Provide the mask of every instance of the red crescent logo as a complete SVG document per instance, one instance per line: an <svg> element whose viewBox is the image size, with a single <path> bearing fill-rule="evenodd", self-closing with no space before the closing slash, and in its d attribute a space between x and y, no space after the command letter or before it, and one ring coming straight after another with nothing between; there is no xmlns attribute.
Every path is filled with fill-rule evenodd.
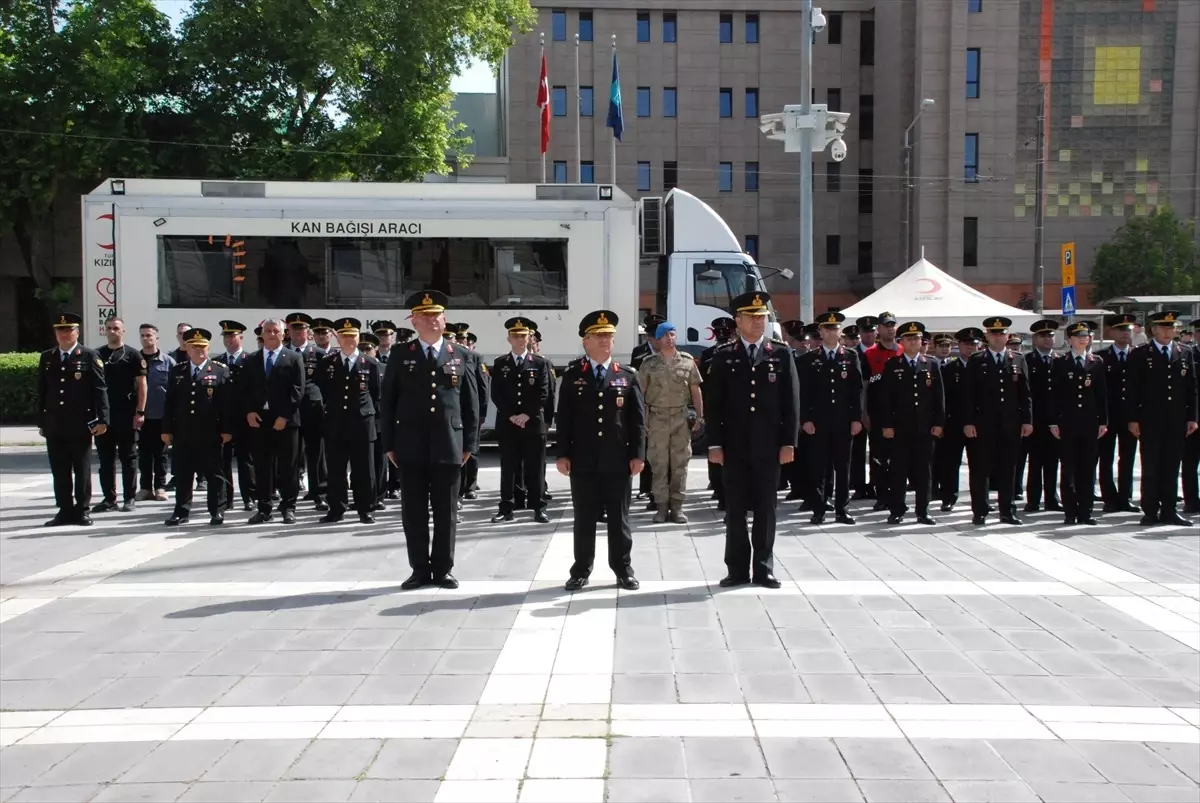
<svg viewBox="0 0 1200 803"><path fill-rule="evenodd" d="M108 243L97 243L97 245L103 249L111 251L115 249L115 243L110 242ZM106 213L97 217L97 220L107 220L111 221L114 220L114 216L110 213Z"/></svg>
<svg viewBox="0 0 1200 803"><path fill-rule="evenodd" d="M940 283L935 280L928 278L917 279L918 288L919 292L926 294L931 294L939 292L941 289ZM922 289L919 285L923 282L928 283L930 287L926 289Z"/></svg>
<svg viewBox="0 0 1200 803"><path fill-rule="evenodd" d="M707 335L706 340L715 340L715 333L712 327L706 327Z"/></svg>

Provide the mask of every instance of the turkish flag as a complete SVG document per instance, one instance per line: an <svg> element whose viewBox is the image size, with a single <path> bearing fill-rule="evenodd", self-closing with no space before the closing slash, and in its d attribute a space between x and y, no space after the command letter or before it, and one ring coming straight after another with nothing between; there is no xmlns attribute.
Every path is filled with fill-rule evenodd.
<svg viewBox="0 0 1200 803"><path fill-rule="evenodd" d="M541 59L540 79L537 97L537 102L541 117L541 154L546 155L550 138L551 110L546 58L543 51Z"/></svg>

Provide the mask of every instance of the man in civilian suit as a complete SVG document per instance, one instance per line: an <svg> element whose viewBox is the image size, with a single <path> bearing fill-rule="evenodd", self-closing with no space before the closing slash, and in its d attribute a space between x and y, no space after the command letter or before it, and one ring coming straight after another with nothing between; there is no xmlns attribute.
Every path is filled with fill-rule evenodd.
<svg viewBox="0 0 1200 803"><path fill-rule="evenodd" d="M279 507L284 524L295 524L295 509L298 490L298 478L295 470L299 437L300 415L299 410L305 387L305 365L300 353L283 348L283 321L277 318L268 318L261 324L263 348L248 360L244 368L245 381L239 391L245 394L244 400L246 421L256 441L255 458L258 499L258 511L249 520L250 524L266 523L272 520L272 497L277 487L280 495Z"/></svg>

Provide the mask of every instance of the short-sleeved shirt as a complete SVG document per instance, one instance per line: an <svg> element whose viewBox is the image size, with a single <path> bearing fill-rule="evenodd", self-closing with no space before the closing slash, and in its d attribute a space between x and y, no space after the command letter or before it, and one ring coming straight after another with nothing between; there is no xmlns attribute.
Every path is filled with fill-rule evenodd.
<svg viewBox="0 0 1200 803"><path fill-rule="evenodd" d="M656 352L646 357L639 372L639 376L645 395L647 408L677 408L686 407L691 401L691 388L701 385L703 380L696 362L691 356L683 352L677 352L673 359Z"/></svg>
<svg viewBox="0 0 1200 803"><path fill-rule="evenodd" d="M113 412L122 411L133 412L137 399L135 387L135 378L147 376L147 361L139 350L126 344L117 349L111 349L106 345L97 349L96 354L103 361L110 407Z"/></svg>

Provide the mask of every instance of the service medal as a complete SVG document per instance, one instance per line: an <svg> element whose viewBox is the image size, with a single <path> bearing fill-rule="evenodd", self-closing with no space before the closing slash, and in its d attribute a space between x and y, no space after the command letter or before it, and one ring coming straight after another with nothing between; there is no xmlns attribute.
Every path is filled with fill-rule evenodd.
<svg viewBox="0 0 1200 803"><path fill-rule="evenodd" d="M213 397L214 393L214 388L212 387L208 387L207 390L207 394L210 398Z"/></svg>
<svg viewBox="0 0 1200 803"><path fill-rule="evenodd" d="M615 404L618 409L623 408L625 400L623 396L618 395L615 400Z"/></svg>
<svg viewBox="0 0 1200 803"><path fill-rule="evenodd" d="M82 375L81 372L75 372L74 375L74 379L77 380L81 379Z"/></svg>

